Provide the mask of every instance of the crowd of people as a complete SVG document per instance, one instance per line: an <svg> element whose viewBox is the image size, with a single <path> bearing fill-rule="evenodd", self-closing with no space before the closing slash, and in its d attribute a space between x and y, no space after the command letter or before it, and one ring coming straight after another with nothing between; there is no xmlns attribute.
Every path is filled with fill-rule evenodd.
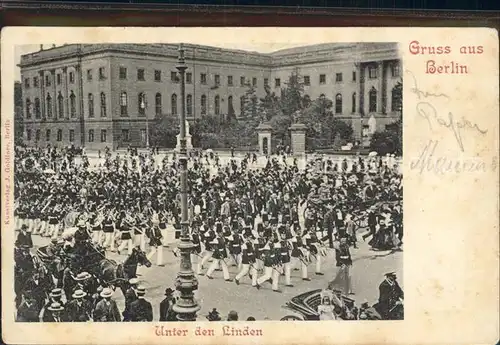
<svg viewBox="0 0 500 345"><path fill-rule="evenodd" d="M19 321L35 321L37 315L44 321L152 321L151 304L145 300L145 288L136 284L138 265L151 266L154 256L159 267L164 265L164 245L180 234L179 167L176 154L159 155L156 149L146 153L113 154L107 149L92 165L86 154L76 157L72 150L49 147L45 149L16 149L15 164L15 215L17 234L15 258L16 265L15 290ZM286 155L266 157L264 164L259 164L256 153L237 158L231 157L224 164L216 152L190 152L188 176L190 237L195 246L192 255L196 273L213 280L220 269L224 280L238 284L247 278L257 290L270 282L272 290L279 294L281 278L288 289L292 287L291 270L301 270L301 280L310 281L309 267L312 263L315 275L323 275L324 259L330 247L335 251L338 274L330 286L346 295L353 294L349 269L352 264L350 248L357 247L359 228L369 229L362 237L375 250L401 250L403 238L402 221L402 177L395 157L362 157L336 162L324 157L311 158L302 168L297 160ZM168 307L160 307L160 320L175 319L173 308L175 291L171 291L167 297ZM120 314L111 296L117 286L125 295L125 308ZM32 234L50 238L50 243L32 254ZM106 251L114 251L126 257L122 263L106 258ZM237 267L237 274L231 278L228 265Z"/></svg>

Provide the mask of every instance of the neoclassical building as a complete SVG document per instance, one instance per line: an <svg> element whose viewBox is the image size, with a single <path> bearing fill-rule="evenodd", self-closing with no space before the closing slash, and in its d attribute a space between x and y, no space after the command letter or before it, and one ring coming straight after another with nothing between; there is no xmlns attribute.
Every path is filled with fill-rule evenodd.
<svg viewBox="0 0 500 345"><path fill-rule="evenodd" d="M73 144L93 149L108 147L144 146L146 141L146 128L156 116L177 116L180 111L180 84L177 70L178 44L70 44L23 55L19 64L21 70L24 124L24 140L27 145L44 146L48 143L59 146ZM374 126L380 130L400 117L400 100L395 95L394 88L401 79L401 63L397 43L332 43L281 50L269 54L188 44L184 44L186 60L186 113L189 120L211 115L223 118L231 113L240 116L249 84L254 87L259 97L263 96L265 84L278 94L292 73L298 73L303 81L305 92L312 100L323 95L334 101L334 115L351 124L356 138L363 139Z"/></svg>

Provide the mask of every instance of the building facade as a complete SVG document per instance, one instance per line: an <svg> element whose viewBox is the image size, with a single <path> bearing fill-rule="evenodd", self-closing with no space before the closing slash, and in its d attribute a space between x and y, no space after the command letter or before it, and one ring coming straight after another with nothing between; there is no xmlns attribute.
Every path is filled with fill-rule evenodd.
<svg viewBox="0 0 500 345"><path fill-rule="evenodd" d="M28 146L67 145L84 146L91 149L116 148L127 146L145 146L147 129L156 116L177 116L181 110L179 77L176 68L179 45L169 44L77 44L62 46L23 55L19 65L21 69L24 125L24 141ZM241 114L249 84L254 87L258 97L264 96L266 84L278 95L292 73L299 73L306 93L312 100L323 95L334 101L334 115L352 124L356 139L366 136L369 118L375 119L379 130L400 117L400 104L394 96L394 87L401 79L401 63L396 43L354 43L350 44L328 44L288 49L268 54L188 44L184 45L187 66L186 77L186 115L189 120L211 115L223 118L233 113L237 118Z"/></svg>

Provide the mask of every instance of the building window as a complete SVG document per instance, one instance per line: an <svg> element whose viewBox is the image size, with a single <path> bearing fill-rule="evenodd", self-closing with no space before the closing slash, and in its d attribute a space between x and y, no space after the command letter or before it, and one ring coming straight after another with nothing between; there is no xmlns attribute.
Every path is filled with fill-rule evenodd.
<svg viewBox="0 0 500 345"><path fill-rule="evenodd" d="M335 96L335 113L337 114L341 114L342 112L342 96L340 93Z"/></svg>
<svg viewBox="0 0 500 345"><path fill-rule="evenodd" d="M40 131L38 128L35 133L35 141L38 141L36 142L40 141Z"/></svg>
<svg viewBox="0 0 500 345"><path fill-rule="evenodd" d="M141 92L138 96L138 108L139 116L145 116L146 106L146 98L145 93Z"/></svg>
<svg viewBox="0 0 500 345"><path fill-rule="evenodd" d="M24 83L25 88L29 88L30 86L29 78L25 78Z"/></svg>
<svg viewBox="0 0 500 345"><path fill-rule="evenodd" d="M206 115L207 111L207 99L206 95L202 95L201 98L201 114L202 116Z"/></svg>
<svg viewBox="0 0 500 345"><path fill-rule="evenodd" d="M45 78L45 85L47 86L51 86L51 77L50 75L46 75Z"/></svg>
<svg viewBox="0 0 500 345"><path fill-rule="evenodd" d="M352 74L352 81L355 82L356 80L356 71L353 71Z"/></svg>
<svg viewBox="0 0 500 345"><path fill-rule="evenodd" d="M59 118L63 118L64 116L64 112L63 97L61 93L59 91L58 98L58 112Z"/></svg>
<svg viewBox="0 0 500 345"><path fill-rule="evenodd" d="M376 79L378 76L378 71L377 67L373 66L370 66L368 69L369 74L369 78L372 79Z"/></svg>
<svg viewBox="0 0 500 345"><path fill-rule="evenodd" d="M102 80L106 79L105 71L105 67L100 67L99 70L99 79Z"/></svg>
<svg viewBox="0 0 500 345"><path fill-rule="evenodd" d="M127 78L127 68L125 67L120 67L119 70L119 79L122 80L126 80Z"/></svg>
<svg viewBox="0 0 500 345"><path fill-rule="evenodd" d="M171 97L171 113L174 117L175 116L178 114L177 111L177 96L174 92Z"/></svg>
<svg viewBox="0 0 500 345"><path fill-rule="evenodd" d="M192 82L192 74L193 73L190 72L186 73L186 82L187 84L191 84Z"/></svg>
<svg viewBox="0 0 500 345"><path fill-rule="evenodd" d="M62 141L62 129L58 129L57 134L57 141L60 142Z"/></svg>
<svg viewBox="0 0 500 345"><path fill-rule="evenodd" d="M137 72L137 80L142 81L146 80L145 79L145 73L144 69L138 69Z"/></svg>
<svg viewBox="0 0 500 345"><path fill-rule="evenodd" d="M161 80L161 70L155 70L154 73L154 79L156 82L160 82Z"/></svg>
<svg viewBox="0 0 500 345"><path fill-rule="evenodd" d="M74 91L71 91L70 98L70 113L72 118L76 117L76 97L73 92Z"/></svg>
<svg viewBox="0 0 500 345"><path fill-rule="evenodd" d="M88 111L89 117L94 117L94 103L93 94L89 93L88 96Z"/></svg>
<svg viewBox="0 0 500 345"><path fill-rule="evenodd" d="M352 107L351 112L354 113L356 112L356 93L353 93L352 96Z"/></svg>
<svg viewBox="0 0 500 345"><path fill-rule="evenodd" d="M57 74L56 81L57 79L57 85L60 85L61 83L61 74Z"/></svg>
<svg viewBox="0 0 500 345"><path fill-rule="evenodd" d="M397 63L393 63L391 66L391 71L392 77L399 77L400 75L400 65Z"/></svg>
<svg viewBox="0 0 500 345"><path fill-rule="evenodd" d="M392 89L391 94L391 110L394 111L401 111L402 107L402 103L401 90L396 87Z"/></svg>
<svg viewBox="0 0 500 345"><path fill-rule="evenodd" d="M336 73L336 82L341 82L343 81L343 77L342 73Z"/></svg>
<svg viewBox="0 0 500 345"><path fill-rule="evenodd" d="M275 87L279 87L281 86L281 82L280 78L276 78L275 81Z"/></svg>
<svg viewBox="0 0 500 345"><path fill-rule="evenodd" d="M219 115L220 113L220 97L221 96L217 95L214 97L214 101L215 115Z"/></svg>
<svg viewBox="0 0 500 345"><path fill-rule="evenodd" d="M200 83L204 85L208 84L207 83L206 73L205 75L205 73L201 73L200 76Z"/></svg>
<svg viewBox="0 0 500 345"><path fill-rule="evenodd" d="M269 83L269 79L268 78L264 78L264 87L268 87Z"/></svg>
<svg viewBox="0 0 500 345"><path fill-rule="evenodd" d="M51 130L49 129L47 129L46 132L46 141L50 141L51 134Z"/></svg>
<svg viewBox="0 0 500 345"><path fill-rule="evenodd" d="M229 86L233 86L233 76L228 76L227 79L227 85Z"/></svg>
<svg viewBox="0 0 500 345"><path fill-rule="evenodd" d="M173 71L171 73L171 82L176 83L177 83L181 80L180 79L177 74L177 72Z"/></svg>
<svg viewBox="0 0 500 345"><path fill-rule="evenodd" d="M186 115L188 116L192 116L193 110L192 95L190 94L189 93L186 97Z"/></svg>
<svg viewBox="0 0 500 345"><path fill-rule="evenodd" d="M253 77L252 80L252 84L254 87L257 86L257 78Z"/></svg>
<svg viewBox="0 0 500 345"><path fill-rule="evenodd" d="M304 85L309 86L310 84L310 76L304 76Z"/></svg>
<svg viewBox="0 0 500 345"><path fill-rule="evenodd" d="M47 117L50 118L52 117L52 100L50 94L47 94L46 102L47 110Z"/></svg>
<svg viewBox="0 0 500 345"><path fill-rule="evenodd" d="M71 129L69 131L69 140L70 142L74 142L75 136L74 131L75 130Z"/></svg>
<svg viewBox="0 0 500 345"><path fill-rule="evenodd" d="M156 116L161 116L162 112L162 97L160 93L156 93L155 98L155 112Z"/></svg>
<svg viewBox="0 0 500 345"><path fill-rule="evenodd" d="M227 111L228 117L230 117L234 116L233 98L233 96L232 95L228 97L228 107Z"/></svg>
<svg viewBox="0 0 500 345"><path fill-rule="evenodd" d="M245 96L241 96L240 99L240 116L243 117L244 117L245 113L245 106L246 98Z"/></svg>
<svg viewBox="0 0 500 345"><path fill-rule="evenodd" d="M92 81L92 71L91 69L87 69L87 81Z"/></svg>
<svg viewBox="0 0 500 345"><path fill-rule="evenodd" d="M126 92L122 92L120 96L120 112L121 116L128 116L128 101L127 94Z"/></svg>
<svg viewBox="0 0 500 345"><path fill-rule="evenodd" d="M377 110L377 91L373 86L372 88L369 92L369 112L376 112Z"/></svg>
<svg viewBox="0 0 500 345"><path fill-rule="evenodd" d="M38 87L39 86L38 77L34 77L33 80L33 85L34 87Z"/></svg>
<svg viewBox="0 0 500 345"><path fill-rule="evenodd" d="M214 74L214 82L216 86L219 86L220 84L220 75L216 74L215 76Z"/></svg>
<svg viewBox="0 0 500 345"><path fill-rule="evenodd" d="M70 71L72 72L69 72L69 81L72 85L75 81L75 79L74 72Z"/></svg>
<svg viewBox="0 0 500 345"><path fill-rule="evenodd" d="M88 133L88 142L94 142L94 130L92 129L90 129Z"/></svg>
<svg viewBox="0 0 500 345"><path fill-rule="evenodd" d="M127 129L122 129L121 134L122 141L127 142L129 141L129 130Z"/></svg>
<svg viewBox="0 0 500 345"><path fill-rule="evenodd" d="M103 117L107 117L106 97L106 96L104 92L101 92L100 97L100 116Z"/></svg>
<svg viewBox="0 0 500 345"><path fill-rule="evenodd" d="M25 102L25 108L26 118L30 119L32 115L31 114L31 102L29 98L27 98Z"/></svg>
<svg viewBox="0 0 500 345"><path fill-rule="evenodd" d="M102 128L100 133L101 141L102 142L106 142L107 140L107 130L103 129Z"/></svg>
<svg viewBox="0 0 500 345"><path fill-rule="evenodd" d="M31 129L27 129L26 132L26 136L28 141L32 140L31 139Z"/></svg>
<svg viewBox="0 0 500 345"><path fill-rule="evenodd" d="M35 98L35 117L38 119L40 119L41 115L40 103L40 99L39 98Z"/></svg>
<svg viewBox="0 0 500 345"><path fill-rule="evenodd" d="M241 76L240 79L240 86L245 86L246 82L246 80L244 76Z"/></svg>
<svg viewBox="0 0 500 345"><path fill-rule="evenodd" d="M319 77L319 84L325 84L326 82L326 75L324 74L320 74Z"/></svg>

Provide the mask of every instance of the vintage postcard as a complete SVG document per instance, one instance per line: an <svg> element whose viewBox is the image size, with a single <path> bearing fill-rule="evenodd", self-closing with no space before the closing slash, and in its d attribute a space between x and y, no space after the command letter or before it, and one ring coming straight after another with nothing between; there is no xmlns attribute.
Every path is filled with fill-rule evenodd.
<svg viewBox="0 0 500 345"><path fill-rule="evenodd" d="M499 264L498 199L499 71L497 30L485 28L52 28L5 28L1 35L2 127L2 337L5 343L48 344L265 344L495 343L499 338Z"/></svg>

